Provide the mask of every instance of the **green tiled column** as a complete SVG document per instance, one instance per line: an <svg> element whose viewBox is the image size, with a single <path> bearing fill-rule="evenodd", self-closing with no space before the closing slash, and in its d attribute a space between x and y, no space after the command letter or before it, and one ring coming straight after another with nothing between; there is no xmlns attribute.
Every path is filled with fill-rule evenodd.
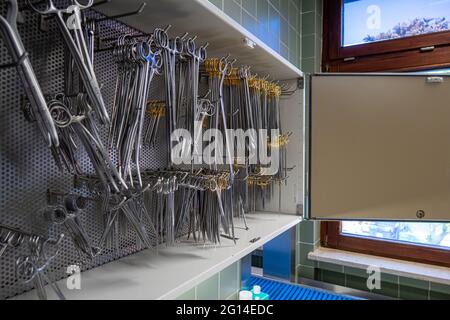
<svg viewBox="0 0 450 320"><path fill-rule="evenodd" d="M301 32L301 42L300 46L302 62L301 67L302 71L309 73L320 72L321 58L322 36L322 0L301 0L301 14L298 20ZM312 251L320 245L320 222L305 221L298 225L298 232L297 236L298 240L297 255L297 277L312 279L317 279L322 275L316 269L315 263L307 259L308 253Z"/></svg>
<svg viewBox="0 0 450 320"><path fill-rule="evenodd" d="M317 279L316 269L317 265L315 262L308 259L308 254L312 251L319 247L320 241L320 229L318 228L319 224L318 222L308 221L304 221L298 225L297 230L297 239L296 262L297 267L296 274L297 278Z"/></svg>
<svg viewBox="0 0 450 320"><path fill-rule="evenodd" d="M321 71L322 40L322 31L323 33L322 23L323 19L322 14L323 9L322 8L323 4L322 0L302 0L301 16L302 48L301 56L302 58L302 71L310 73Z"/></svg>

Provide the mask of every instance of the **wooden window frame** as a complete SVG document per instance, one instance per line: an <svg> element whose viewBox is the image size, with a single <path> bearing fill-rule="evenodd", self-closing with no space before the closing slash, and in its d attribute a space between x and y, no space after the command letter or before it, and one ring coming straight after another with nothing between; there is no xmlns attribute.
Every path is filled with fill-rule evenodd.
<svg viewBox="0 0 450 320"><path fill-rule="evenodd" d="M422 245L418 245L379 239L342 234L341 230L342 226L341 222L322 222L321 227L321 245L325 247L347 251L397 259L428 264L450 267L450 250L443 249Z"/></svg>
<svg viewBox="0 0 450 320"><path fill-rule="evenodd" d="M401 70L405 71L422 69L445 68L450 66L450 31L446 31L397 39L344 47L342 45L342 16L343 0L324 0L324 16L323 61L324 71L331 72L365 72L396 71ZM422 51L423 48L430 48L434 46L434 50Z"/></svg>
<svg viewBox="0 0 450 320"><path fill-rule="evenodd" d="M380 72L403 71L416 71L450 67L450 31L436 33L405 38L371 43L346 47L342 47L342 36L341 27L343 0L324 0L324 17L323 28L324 32L323 45L323 64L325 72ZM321 229L321 246L342 250L416 262L450 267L450 251L434 247L397 242L387 240L341 234L342 222L322 222ZM434 50L422 52L421 48L434 46Z"/></svg>

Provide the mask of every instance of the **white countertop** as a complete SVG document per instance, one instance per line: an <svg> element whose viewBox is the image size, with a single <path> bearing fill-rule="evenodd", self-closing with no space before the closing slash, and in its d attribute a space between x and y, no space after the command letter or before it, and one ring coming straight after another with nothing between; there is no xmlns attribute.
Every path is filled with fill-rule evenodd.
<svg viewBox="0 0 450 320"><path fill-rule="evenodd" d="M67 290L66 279L57 282L68 300L113 300L174 299L252 252L269 241L298 224L301 220L300 216L269 213L257 213L246 216L250 230L246 231L239 228L244 225L241 219L236 221L236 235L238 239L236 246L232 240L222 239L221 245L217 246L198 244L186 241L170 248L160 247L158 252L147 250L138 253L85 272L81 273L81 290ZM34 290L13 299L37 299ZM261 237L258 241L251 244L250 240ZM47 290L51 299L54 293L50 290Z"/></svg>

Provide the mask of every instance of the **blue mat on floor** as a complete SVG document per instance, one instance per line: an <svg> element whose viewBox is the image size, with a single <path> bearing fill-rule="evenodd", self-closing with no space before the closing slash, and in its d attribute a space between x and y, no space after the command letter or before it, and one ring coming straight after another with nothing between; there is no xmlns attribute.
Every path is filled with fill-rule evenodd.
<svg viewBox="0 0 450 320"><path fill-rule="evenodd" d="M250 287L257 285L261 287L263 292L269 295L270 299L275 301L282 300L296 301L303 300L303 301L308 300L356 300L355 298L344 296L327 291L319 289L315 289L292 284L288 284L271 280L266 279L257 277L251 277L250 282Z"/></svg>

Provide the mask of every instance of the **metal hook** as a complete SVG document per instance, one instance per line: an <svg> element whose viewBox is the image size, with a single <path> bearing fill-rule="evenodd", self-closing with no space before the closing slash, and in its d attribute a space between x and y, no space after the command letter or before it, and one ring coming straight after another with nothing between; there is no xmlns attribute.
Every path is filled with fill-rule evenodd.
<svg viewBox="0 0 450 320"><path fill-rule="evenodd" d="M112 0L102 0L98 2L93 4L91 7L91 8L102 5L108 3L112 2L110 1Z"/></svg>
<svg viewBox="0 0 450 320"><path fill-rule="evenodd" d="M144 2L142 2L142 3L136 11L131 12L117 15L113 16L96 19L93 20L96 22L100 22L122 18L135 15L138 15L142 13L147 4Z"/></svg>
<svg viewBox="0 0 450 320"><path fill-rule="evenodd" d="M186 32L180 37L179 37L183 42L189 34L190 33Z"/></svg>

